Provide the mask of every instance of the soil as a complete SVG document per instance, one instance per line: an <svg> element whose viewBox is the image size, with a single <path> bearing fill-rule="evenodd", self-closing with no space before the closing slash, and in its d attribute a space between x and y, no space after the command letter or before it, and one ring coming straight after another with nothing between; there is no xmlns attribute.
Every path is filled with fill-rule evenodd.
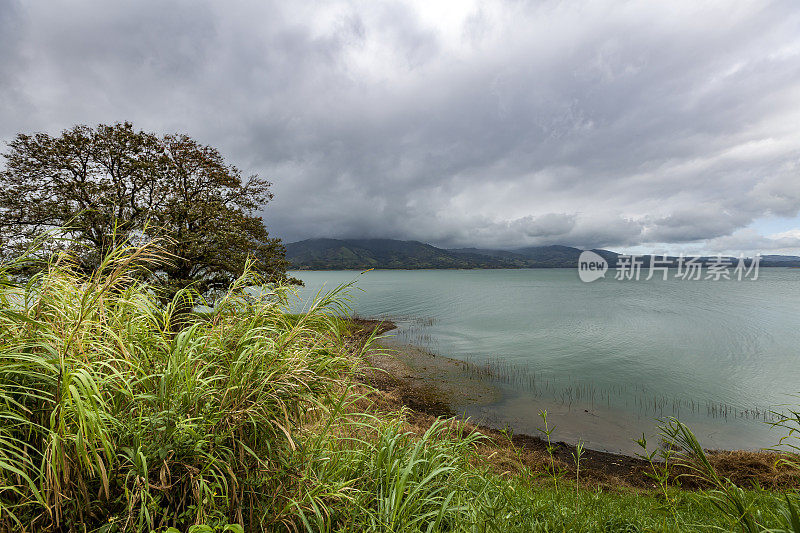
<svg viewBox="0 0 800 533"><path fill-rule="evenodd" d="M438 417L455 418L460 408L468 403L492 403L498 393L493 387L466 370L467 363L432 354L414 346L382 344L379 338L369 352L361 377L363 383L374 389L373 400L384 409L406 408L410 427L422 435ZM492 428L467 423L465 431L477 431L488 437L479 448L482 464L488 464L501 475L531 472L546 477L553 469L574 479L576 446L563 442L546 443L541 437L500 431ZM779 462L780 454L764 451L709 451L707 456L720 477L727 478L742 487L758 486L772 489L800 487L800 472ZM652 478L653 466L643 458L588 449L583 449L580 462L581 483L592 486L656 489L657 485ZM379 335L396 328L390 321L354 319L354 337L363 340L374 330ZM689 475L689 470L672 467L671 485L678 481L683 488L701 488L704 484Z"/></svg>

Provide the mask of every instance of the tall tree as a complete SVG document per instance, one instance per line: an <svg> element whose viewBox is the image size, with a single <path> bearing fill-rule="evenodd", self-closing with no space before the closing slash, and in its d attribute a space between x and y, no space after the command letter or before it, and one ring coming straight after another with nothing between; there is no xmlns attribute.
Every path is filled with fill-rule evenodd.
<svg viewBox="0 0 800 533"><path fill-rule="evenodd" d="M9 145L10 151L4 155L6 166L0 173L0 242L7 253L15 253L45 231L64 228L82 267L91 271L109 248L124 240L138 240L166 236L173 259L161 265L155 277L163 286L167 297L189 284L204 292L225 288L240 274L248 256L254 260L255 269L269 281L292 281L285 276L288 265L280 239L270 237L257 210L273 198L269 182L255 175L243 178L239 169L226 163L217 149L201 144L186 135L158 135L135 130L128 122L94 127L77 126L55 137L42 133L32 135L20 134Z"/></svg>

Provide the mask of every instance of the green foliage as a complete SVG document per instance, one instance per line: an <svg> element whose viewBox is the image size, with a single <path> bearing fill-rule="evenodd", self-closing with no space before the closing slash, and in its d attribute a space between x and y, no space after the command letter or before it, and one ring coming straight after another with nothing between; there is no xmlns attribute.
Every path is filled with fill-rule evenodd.
<svg viewBox="0 0 800 533"><path fill-rule="evenodd" d="M457 500L461 484L468 471L466 459L472 446L480 437L476 433L460 439L460 428L437 421L420 439L404 431L400 421L365 418L350 422L350 426L373 426L375 439L334 438L324 441L314 440L301 457L309 482L304 484L306 488L292 504L306 529L313 531L369 530L374 531L439 531L451 529L454 524L468 520L465 509Z"/></svg>
<svg viewBox="0 0 800 533"><path fill-rule="evenodd" d="M151 281L162 285L166 300L171 300L179 290L191 285L199 292L223 290L239 276L247 259L252 259L251 268L268 281L286 281L286 261L281 240L270 237L261 219L253 214L272 198L269 182L256 176L244 178L236 167L227 165L217 149L202 145L185 135L168 135L161 137L134 129L130 123L112 125L77 126L55 137L42 133L31 135L19 134L9 145L5 168L0 171L0 242L4 253L18 253L46 230L62 233L63 239L53 239L48 243L50 250L69 248L76 254L81 268L90 271L97 268L107 253L118 244L169 237L163 244L170 260L161 262Z"/></svg>
<svg viewBox="0 0 800 533"><path fill-rule="evenodd" d="M713 488L704 495L729 521L729 527L747 533L763 532L767 531L800 533L800 495L787 493L779 497L773 496L772 504L767 509L771 512L765 512L755 494L740 487L727 478L720 477L716 472L699 442L689 428L674 418L669 418L660 430L667 446L675 450L675 464L685 468L689 471L688 475L697 478Z"/></svg>
<svg viewBox="0 0 800 533"><path fill-rule="evenodd" d="M652 450L648 449L647 439L644 432L641 438L634 441L641 447L642 452L635 454L640 458L648 462L650 470L645 474L655 482L661 490L666 502L671 504L672 500L669 491L670 481L674 479L672 472L674 450L670 447L660 447Z"/></svg>
<svg viewBox="0 0 800 533"><path fill-rule="evenodd" d="M220 525L258 520L274 505L279 505L281 488L291 481L290 465L298 424L326 404L326 398L341 388L352 364L338 335L341 304L331 297L323 298L304 316L289 320L286 315L290 293L283 286L253 291L247 287L265 285L250 268L215 305L214 312L189 319L181 315L182 329L175 331L176 311L203 302L197 293L185 288L166 306L132 271L136 265L158 262L160 252L152 244L137 248L116 247L89 276L64 255L58 256L22 286L3 284L0 294L0 527L36 530L51 528L104 527L103 531L150 529L166 526ZM275 502L264 502L264 494L278 494Z"/></svg>
<svg viewBox="0 0 800 533"><path fill-rule="evenodd" d="M482 467L475 446L484 438L451 421L438 421L423 435L416 438L403 430L401 421L394 418L378 418L364 414L349 418L337 416L334 409L330 422L320 431L308 431L296 458L302 466L299 489L285 513L287 529L332 532L358 531L393 532L445 531L454 532L504 532L592 531L603 532L685 531L719 531L729 526L727 518L719 512L704 492L694 496L684 491L669 489L672 505L666 506L661 495L646 492L590 490L576 485L569 490L555 490L554 480L548 477L501 477ZM747 494L757 509L764 511L773 525L779 523L768 511L776 499L774 494L750 490ZM571 482L561 478L561 487Z"/></svg>
<svg viewBox="0 0 800 533"><path fill-rule="evenodd" d="M539 430L544 436L547 443L546 449L549 457L551 465L549 470L549 474L553 482L556 493L558 493L558 479L562 474L556 466L555 453L555 447L552 442L551 437L556 427L554 426L549 426L547 416L547 410L540 410L539 415L543 422L544 428L539 428Z"/></svg>
<svg viewBox="0 0 800 533"><path fill-rule="evenodd" d="M580 472L580 468L581 460L584 450L584 446L583 442L579 440L572 455L576 467L575 488L575 504L576 514L578 513L580 496L579 494Z"/></svg>
<svg viewBox="0 0 800 533"><path fill-rule="evenodd" d="M800 411L789 408L786 412L777 412L773 413L777 418L773 425L784 430L785 434L781 439L779 444L783 447L779 449L782 454L781 462L795 468L800 469Z"/></svg>

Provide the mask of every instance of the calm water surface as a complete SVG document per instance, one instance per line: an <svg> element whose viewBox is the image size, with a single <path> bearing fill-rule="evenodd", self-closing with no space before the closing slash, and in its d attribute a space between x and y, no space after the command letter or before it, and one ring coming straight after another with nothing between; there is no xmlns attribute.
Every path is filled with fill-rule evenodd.
<svg viewBox="0 0 800 533"><path fill-rule="evenodd" d="M307 299L324 287L327 291L342 283L358 280L351 293L353 310L361 316L390 318L399 324L394 342L419 344L432 352L470 362L489 370L490 378L503 393L498 401L490 405L469 405L460 407L465 414L493 426L511 425L518 432L536 434L541 424L538 411L546 408L557 439L575 443L579 438L593 448L632 453L638 449L631 440L643 433L655 434L654 417L675 416L690 424L706 447L732 449L765 447L775 444L782 434L769 426L769 411L800 401L792 395L800 391L800 269L762 269L757 280L729 281L684 281L679 279L640 281L602 279L592 283L581 283L574 269L527 269L523 270L405 271L301 271L291 273L306 283L300 297Z"/></svg>

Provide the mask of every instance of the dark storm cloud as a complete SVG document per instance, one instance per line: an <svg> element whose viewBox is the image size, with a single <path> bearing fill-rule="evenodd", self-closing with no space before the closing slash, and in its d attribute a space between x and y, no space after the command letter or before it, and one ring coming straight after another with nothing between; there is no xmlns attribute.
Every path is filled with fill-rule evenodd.
<svg viewBox="0 0 800 533"><path fill-rule="evenodd" d="M746 226L766 216L796 217L799 208L798 151L800 147L800 9L794 1L756 2L525 2L157 3L16 3L0 0L0 90L0 138L9 139L19 131L46 130L54 133L73 124L131 120L140 128L161 132L182 131L219 148L240 168L272 178L277 199L263 211L272 232L290 240L315 236L358 236L413 238L445 245L509 246L558 243L590 247L705 242L709 248L757 242ZM789 234L779 237L781 245L794 242Z"/></svg>

